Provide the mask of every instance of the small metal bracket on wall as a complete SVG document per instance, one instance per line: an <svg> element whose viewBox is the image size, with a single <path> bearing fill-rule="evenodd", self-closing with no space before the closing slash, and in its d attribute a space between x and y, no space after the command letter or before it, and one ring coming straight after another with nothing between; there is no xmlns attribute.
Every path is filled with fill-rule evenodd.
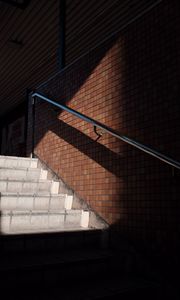
<svg viewBox="0 0 180 300"><path fill-rule="evenodd" d="M98 127L94 126L94 131L97 136L97 137L96 141L100 140L99 139L103 134L103 132L99 132L98 133L97 128Z"/></svg>

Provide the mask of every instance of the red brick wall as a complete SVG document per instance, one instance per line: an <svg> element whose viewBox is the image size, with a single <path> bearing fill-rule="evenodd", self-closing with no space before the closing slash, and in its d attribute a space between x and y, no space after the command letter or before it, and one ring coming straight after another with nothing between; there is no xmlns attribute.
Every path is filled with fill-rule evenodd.
<svg viewBox="0 0 180 300"><path fill-rule="evenodd" d="M71 65L44 84L37 90L111 127L180 161L179 92L179 78L180 24L179 7L178 1L163 1L161 4L134 22L125 29ZM51 106L39 100L36 104L35 141L35 153L63 178L65 182L90 204L103 218L122 233L136 240L141 240L152 253L168 255L178 249L179 225L179 196L180 192L179 177L179 171L172 172L170 167L105 133L97 142L97 137L90 125L65 112L55 112ZM28 154L31 151L29 138ZM172 259L178 258L173 254Z"/></svg>

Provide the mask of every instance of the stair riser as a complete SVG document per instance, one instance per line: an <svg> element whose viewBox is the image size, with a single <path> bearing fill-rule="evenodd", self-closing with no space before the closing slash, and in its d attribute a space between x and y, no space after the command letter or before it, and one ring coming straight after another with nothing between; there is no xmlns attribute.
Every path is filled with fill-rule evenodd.
<svg viewBox="0 0 180 300"><path fill-rule="evenodd" d="M34 253L39 252L44 253L55 252L61 250L66 250L79 249L86 248L88 249L101 247L101 232L97 231L77 231L72 232L49 233L29 234L16 235L4 236L0 236L0 253Z"/></svg>
<svg viewBox="0 0 180 300"><path fill-rule="evenodd" d="M60 183L52 180L47 179L47 170L38 169L38 160L36 159L21 158L0 156L0 233L5 234L26 234L47 232L69 230L80 230L89 226L89 212L80 210L71 210L72 208L73 196L63 195L63 198L59 192Z"/></svg>
<svg viewBox="0 0 180 300"><path fill-rule="evenodd" d="M4 158L0 157L0 167L7 167L7 168L11 167L15 167L19 168L17 167L26 168L37 168L37 164L38 164L37 160L24 159L18 158L10 159L12 158Z"/></svg>
<svg viewBox="0 0 180 300"><path fill-rule="evenodd" d="M73 215L74 214L55 214L57 213L51 214L44 214L40 213L29 215L25 213L23 215L22 211L21 213L14 215L12 214L2 215L0 220L1 222L1 233L13 233L25 231L30 231L32 230L38 233L38 230L55 229L57 230L61 228L71 227L72 228L75 226L80 226L81 224L81 214L77 213Z"/></svg>
<svg viewBox="0 0 180 300"><path fill-rule="evenodd" d="M11 192L28 193L32 193L45 192L54 194L58 194L59 188L59 182L28 182L16 181L18 182L12 181L14 182L8 181L1 181L0 184L0 192Z"/></svg>
<svg viewBox="0 0 180 300"><path fill-rule="evenodd" d="M67 196L58 197L58 195L56 199L56 197L38 197L32 196L26 197L22 196L18 197L10 197L12 196L5 197L1 196L0 201L0 209L3 210L52 210L56 210L65 209L67 200L66 201ZM70 209L72 208L69 205Z"/></svg>
<svg viewBox="0 0 180 300"><path fill-rule="evenodd" d="M37 169L25 170L13 169L9 169L1 168L0 171L0 180L8 180L6 179L13 180L27 180L27 181L43 179L47 179L47 171L45 170Z"/></svg>
<svg viewBox="0 0 180 300"><path fill-rule="evenodd" d="M80 263L70 264L66 263L62 264L32 267L23 270L9 271L4 272L3 278L2 278L1 282L7 283L5 282L11 283L11 286L16 285L20 282L23 284L27 285L39 283L50 284L66 284L72 280L76 282L83 279L86 280L90 279L95 276L105 276L110 270L109 263L108 265L108 260L104 259L99 261L98 260L94 261L80 261Z"/></svg>

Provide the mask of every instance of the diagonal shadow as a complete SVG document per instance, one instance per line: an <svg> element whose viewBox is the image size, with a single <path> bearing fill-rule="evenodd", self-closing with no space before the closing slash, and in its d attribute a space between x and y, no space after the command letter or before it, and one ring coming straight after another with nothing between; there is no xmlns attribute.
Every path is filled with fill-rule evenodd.
<svg viewBox="0 0 180 300"><path fill-rule="evenodd" d="M54 118L52 126L48 126L48 130L52 131L54 133L60 138L80 151L91 159L96 162L104 168L118 177L122 177L122 170L124 169L125 159L117 153L109 149L105 145L101 144L96 140L94 140L88 136L77 129L69 125L63 121L56 118ZM41 137L38 133L38 140L41 140L46 131L41 131Z"/></svg>
<svg viewBox="0 0 180 300"><path fill-rule="evenodd" d="M79 91L82 86L88 79L99 64L102 60L107 54L110 49L115 45L119 37L115 34L109 41L104 43L101 47L95 48L88 53L79 58L74 62L66 67L62 70L54 75L40 86L36 88L36 91L41 93L52 99L53 99L57 102L68 105L68 104L73 98L75 94Z"/></svg>

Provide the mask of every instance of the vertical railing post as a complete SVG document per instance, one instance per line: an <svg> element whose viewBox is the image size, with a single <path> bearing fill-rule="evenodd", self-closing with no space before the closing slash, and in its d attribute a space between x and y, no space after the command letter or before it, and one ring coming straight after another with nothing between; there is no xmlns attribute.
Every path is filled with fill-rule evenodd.
<svg viewBox="0 0 180 300"><path fill-rule="evenodd" d="M66 0L60 0L59 5L59 53L58 57L59 59L59 68L60 70L64 68L65 66L65 49L66 45L65 41L66 19Z"/></svg>
<svg viewBox="0 0 180 300"><path fill-rule="evenodd" d="M32 144L31 155L33 159L35 155L34 156L35 142L35 109L36 97L32 97L31 95L32 105Z"/></svg>
<svg viewBox="0 0 180 300"><path fill-rule="evenodd" d="M26 151L26 155L28 155L28 150L27 152L28 144L28 133L29 127L28 129L29 119L29 110L30 102L29 104L30 100L30 94L31 92L29 88L27 88L26 91L26 101L27 99L25 114L25 125L24 136Z"/></svg>

